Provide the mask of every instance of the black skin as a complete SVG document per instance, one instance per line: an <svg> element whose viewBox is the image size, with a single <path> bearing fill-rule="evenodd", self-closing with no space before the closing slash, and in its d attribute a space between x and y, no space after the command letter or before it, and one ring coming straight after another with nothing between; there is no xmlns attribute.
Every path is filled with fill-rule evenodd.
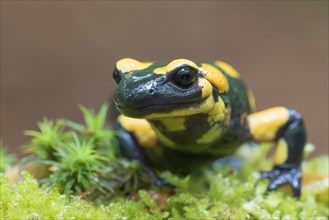
<svg viewBox="0 0 329 220"><path fill-rule="evenodd" d="M194 170L198 166L232 154L242 143L253 140L246 119L252 111L248 98L247 88L241 79L233 78L221 69L228 81L230 88L229 93L220 93L214 87L212 96L215 102L222 98L226 107L231 109L229 122L221 122L223 131L219 139L202 151L190 152L169 148L161 143L154 149L146 149L139 145L133 134L125 130L119 122L115 123L114 128L122 134L118 139L123 156L141 164L142 169L149 175L154 184L159 186L170 185L167 181L159 178L154 169L161 170L170 170L176 173L186 174ZM186 66L180 67L165 75L152 74L155 69L168 63L156 63L145 69L124 73L117 69L114 70L113 76L118 85L115 96L115 105L121 113L129 117L142 118L146 115L156 112L166 113L174 109L188 105L195 106L201 102L202 88L196 83L190 82L191 78L185 76L178 79L177 72ZM288 148L287 160L282 164L274 166L272 171L262 173L262 178L271 179L267 191L272 191L284 184L290 184L295 197L299 197L301 193L301 165L303 150L306 140L306 134L303 120L299 113L290 108L289 113L289 120L281 126L273 142L278 141L281 137L287 142ZM185 124L187 130L180 132L166 132L165 128L161 128L161 123L156 120L149 120L149 122L170 137L174 139L176 143L181 144L181 149L188 149L183 145L187 143L189 148L202 134L202 130L210 126L203 117L208 117L206 113L187 117ZM202 74L196 69L193 69L193 77L202 78ZM182 79L183 83L178 82Z"/></svg>

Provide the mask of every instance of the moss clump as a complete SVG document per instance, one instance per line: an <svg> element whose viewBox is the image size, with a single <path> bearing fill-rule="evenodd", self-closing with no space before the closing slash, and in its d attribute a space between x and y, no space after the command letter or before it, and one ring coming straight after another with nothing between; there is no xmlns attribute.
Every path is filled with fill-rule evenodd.
<svg viewBox="0 0 329 220"><path fill-rule="evenodd" d="M3 164L0 179L1 198L0 203L0 219L7 219L329 219L329 182L328 175L329 158L325 156L304 161L303 166L304 175L302 195L299 200L291 196L290 189L285 187L270 193L266 192L268 180L259 180L259 170L269 169L272 165L272 161L265 158L270 146L253 147L249 145L243 146L237 153L231 161L217 161L210 168L203 168L184 178L168 172L160 174L176 187L174 193L168 194L151 185L148 176L140 170L138 164L130 162L118 156L114 138L115 132L104 127L107 107L102 107L98 114L81 106L85 119L85 124L79 124L65 120L51 121L46 119L39 123L40 130L27 132L32 138L31 143L27 147L34 153L20 162L21 178L16 185L10 182L7 176L3 172L7 167L7 172L13 170L9 165L12 157L2 153L1 159L8 162ZM40 174L40 170L47 170L43 175L34 177L29 173ZM305 149L310 149L310 145Z"/></svg>
<svg viewBox="0 0 329 220"><path fill-rule="evenodd" d="M156 204L153 208L158 210L158 213L152 212L150 213L146 211L153 202L152 198L144 191L141 191L141 200L139 201L128 200L123 198L118 198L109 205L107 206L103 206L95 207L80 198L75 196L67 197L65 195L61 195L57 189L52 187L40 188L36 179L32 177L28 172L22 172L23 180L14 186L2 175L0 178L1 195L0 208L1 219L120 219L127 217L131 219L135 218L164 217L164 215L156 208Z"/></svg>
<svg viewBox="0 0 329 220"><path fill-rule="evenodd" d="M134 178L137 171L136 164L132 163L123 159L118 159L118 153L116 144L115 131L105 128L106 116L108 107L104 105L97 113L82 106L80 107L84 117L84 123L82 124L62 119L54 121L45 119L38 123L39 131L26 131L25 134L32 137L31 142L27 144L25 150L33 154L26 157L20 164L21 170L27 170L36 175L40 182L44 183L49 186L56 186L60 192L69 195L79 195L90 201L98 200L100 203L104 203L116 192L122 191L123 193L132 191L130 182L140 178ZM41 170L45 171L43 175L39 175ZM140 183L132 185L139 187ZM118 190L123 188L127 190Z"/></svg>
<svg viewBox="0 0 329 220"><path fill-rule="evenodd" d="M205 178L210 184L208 191L200 192L192 192L188 185L194 185L193 177L182 179L172 174L164 173L167 178L178 186L176 194L171 196L158 192L148 192L144 190L139 191L134 197L138 197L138 200L119 195L112 198L108 205L95 206L76 196L63 196L55 187L40 187L38 181L27 172L23 172L23 179L14 187L3 174L0 180L1 194L0 211L2 219L103 219L165 219L169 218L178 219L327 219L329 215L328 208L328 179L323 179L305 187L300 200L288 195L285 191L277 191L266 194L267 181L258 181L259 175L257 171L253 170L248 166L237 172L228 169L223 173L218 170L214 171L205 171ZM305 167L320 161L324 159L314 159L305 163ZM158 204L162 202L167 203L163 206ZM306 172L313 171L317 172L317 170L306 170Z"/></svg>

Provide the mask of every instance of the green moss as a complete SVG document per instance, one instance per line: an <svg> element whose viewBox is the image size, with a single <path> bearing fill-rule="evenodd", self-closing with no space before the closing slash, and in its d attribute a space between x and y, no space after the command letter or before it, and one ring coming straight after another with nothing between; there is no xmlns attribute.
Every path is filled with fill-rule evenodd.
<svg viewBox="0 0 329 220"><path fill-rule="evenodd" d="M62 195L54 188L39 188L38 182L27 173L23 173L24 178L23 182L18 183L14 188L2 175L1 180L1 201L0 205L1 217L3 219L65 219L71 218L80 219L86 219L106 217L105 212L100 212L96 209L77 197L73 197L69 199Z"/></svg>
<svg viewBox="0 0 329 220"><path fill-rule="evenodd" d="M126 160L118 156L114 138L115 132L105 128L105 118L107 107L102 107L98 114L81 106L86 123L80 124L65 120L51 121L46 119L39 123L40 131L30 131L26 133L33 137L27 148L34 151L33 155L19 164L22 170L21 181L13 185L4 174L0 174L0 188L1 192L0 209L0 219L7 219L329 219L329 181L328 176L329 170L329 158L325 156L304 161L303 168L305 182L301 198L297 199L292 196L290 190L285 188L268 193L266 191L268 180L259 180L260 176L259 171L272 168L272 161L266 157L271 145L263 145L259 147L243 146L237 153L234 160L239 162L241 168L237 169L215 162L211 169L205 167L186 177L181 177L167 171L160 174L176 187L175 192L170 194L163 192L150 184L149 177L141 171L138 164ZM37 179L28 172L40 174L41 169L52 170ZM3 171L11 163L8 156L1 152L1 159L7 159L6 165L2 166ZM37 169L32 172L29 168L32 162ZM306 145L307 153L312 149L312 145Z"/></svg>
<svg viewBox="0 0 329 220"><path fill-rule="evenodd" d="M56 219L60 218L67 219L71 218L78 219L160 219L168 218L179 219L284 219L327 219L329 215L328 208L328 179L317 182L306 187L300 200L288 195L285 191L277 191L266 194L267 181L258 181L259 176L258 171L254 170L248 165L239 172L229 172L223 173L218 170L214 171L207 171L204 177L210 183L209 190L196 193L191 192L187 185L193 185L193 177L182 179L172 174L164 173L178 188L176 194L168 197L166 207L162 210L156 205L156 201L152 199L151 194L144 190L139 191L138 201L118 195L113 197L108 205L94 206L75 196L68 197L61 195L55 187L40 187L36 179L26 172L23 172L23 180L14 187L5 177L1 175L1 195L0 210L2 219ZM321 158L304 162L305 166L314 168L312 164L329 160ZM319 170L306 170L316 172Z"/></svg>

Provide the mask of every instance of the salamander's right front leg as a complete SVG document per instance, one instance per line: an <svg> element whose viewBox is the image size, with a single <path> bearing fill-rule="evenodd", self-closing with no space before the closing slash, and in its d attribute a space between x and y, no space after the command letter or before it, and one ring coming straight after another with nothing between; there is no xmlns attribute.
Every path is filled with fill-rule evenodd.
<svg viewBox="0 0 329 220"><path fill-rule="evenodd" d="M118 119L118 122L114 125L114 129L119 132L118 140L120 149L122 156L130 160L138 163L143 171L148 175L152 183L156 186L160 187L165 186L169 186L171 189L171 186L168 182L157 175L155 169L150 166L150 163L144 152L144 148L152 147L156 144L156 140L151 140L155 138L149 130L148 124L145 124L143 120L129 118L121 115Z"/></svg>
<svg viewBox="0 0 329 220"><path fill-rule="evenodd" d="M250 133L251 133L253 139L257 142L277 142L277 147L275 157L274 159L275 165L271 171L262 173L262 177L270 179L270 183L268 187L268 191L271 191L284 184L290 184L293 192L296 197L299 197L301 192L301 180L302 176L301 165L303 154L304 146L306 142L306 133L302 117L299 113L292 109L288 109L284 107L276 107L252 114L248 117Z"/></svg>

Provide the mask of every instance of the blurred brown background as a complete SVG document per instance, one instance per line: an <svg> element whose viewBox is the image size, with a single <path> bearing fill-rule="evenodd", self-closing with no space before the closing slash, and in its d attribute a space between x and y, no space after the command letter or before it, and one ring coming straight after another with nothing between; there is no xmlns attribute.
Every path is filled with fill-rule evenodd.
<svg viewBox="0 0 329 220"><path fill-rule="evenodd" d="M194 60L210 60L219 59L234 65L253 89L259 109L280 105L296 108L304 115L308 128L309 141L317 145L319 153L328 153L328 1L240 1L232 2L226 1L192 2L178 1L145 2L95 1L1 1L1 140L13 150L29 139L21 135L25 129L36 129L36 121L46 116L53 119L61 117L81 121L81 115L77 105L82 104L96 108L107 101L114 86L111 76L115 61L124 57L130 57L142 60L169 60L177 58L188 58Z"/></svg>

